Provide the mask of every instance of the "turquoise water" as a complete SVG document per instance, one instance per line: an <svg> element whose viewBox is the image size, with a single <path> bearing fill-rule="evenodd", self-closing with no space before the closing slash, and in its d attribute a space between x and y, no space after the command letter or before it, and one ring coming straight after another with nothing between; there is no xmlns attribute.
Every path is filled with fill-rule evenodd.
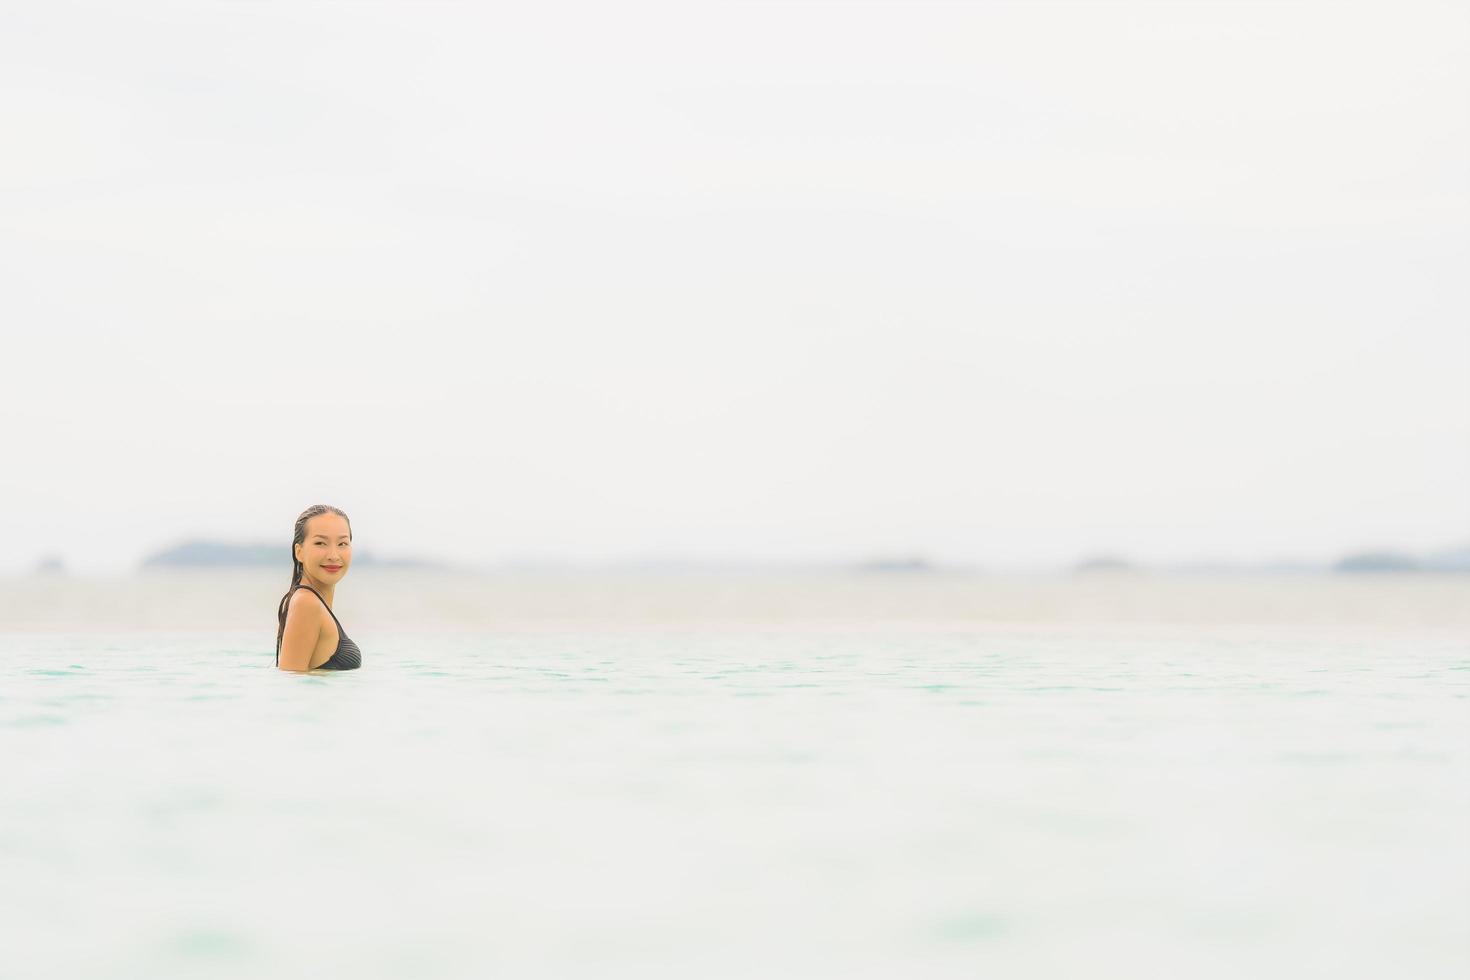
<svg viewBox="0 0 1470 980"><path fill-rule="evenodd" d="M2 976L59 978L624 976L1019 977L1464 977L1470 965L1470 657L1457 613L1419 628L1389 616L1370 624L908 621L795 621L498 625L420 632L342 616L365 651L362 671L295 675L272 668L273 632L23 629L0 632L0 758L5 786L0 832Z"/></svg>

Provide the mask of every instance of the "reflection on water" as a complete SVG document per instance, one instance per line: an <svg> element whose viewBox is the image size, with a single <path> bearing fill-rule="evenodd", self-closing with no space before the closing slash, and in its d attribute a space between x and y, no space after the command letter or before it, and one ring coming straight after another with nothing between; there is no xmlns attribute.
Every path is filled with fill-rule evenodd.
<svg viewBox="0 0 1470 980"><path fill-rule="evenodd" d="M194 578L0 587L0 756L6 796L0 823L0 949L24 977L527 976L1057 977L1462 976L1470 962L1470 681L1464 580L997 581L901 576L446 580L361 576L342 585L337 611L364 649L363 670L324 676L273 670L274 604L286 583L235 573ZM159 622L180 593L201 619Z"/></svg>

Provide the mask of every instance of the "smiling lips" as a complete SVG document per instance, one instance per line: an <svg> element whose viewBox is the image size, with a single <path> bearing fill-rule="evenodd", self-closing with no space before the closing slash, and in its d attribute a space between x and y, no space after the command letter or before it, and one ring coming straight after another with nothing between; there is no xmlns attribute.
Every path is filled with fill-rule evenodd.
<svg viewBox="0 0 1470 980"><path fill-rule="evenodd" d="M321 567L328 571L335 571L340 570L342 566L329 566L325 565Z"/></svg>

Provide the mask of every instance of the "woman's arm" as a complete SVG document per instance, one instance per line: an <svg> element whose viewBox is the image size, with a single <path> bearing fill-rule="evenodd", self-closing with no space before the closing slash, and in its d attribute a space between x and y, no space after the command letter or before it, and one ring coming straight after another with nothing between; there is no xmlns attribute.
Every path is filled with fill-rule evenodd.
<svg viewBox="0 0 1470 980"><path fill-rule="evenodd" d="M322 627L321 602L313 596L308 598L305 590L299 590L292 595L288 605L278 665L281 670L306 671L310 669L310 660L318 644ZM313 605L320 607L314 611Z"/></svg>

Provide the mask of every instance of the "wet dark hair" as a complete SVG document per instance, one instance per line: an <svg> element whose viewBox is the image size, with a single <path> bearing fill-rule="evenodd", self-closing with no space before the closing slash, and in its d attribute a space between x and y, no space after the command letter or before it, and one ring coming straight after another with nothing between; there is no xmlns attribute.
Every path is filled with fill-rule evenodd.
<svg viewBox="0 0 1470 980"><path fill-rule="evenodd" d="M304 569L302 563L296 559L295 546L304 543L307 523L313 517L326 513L334 513L347 520L349 541L351 537L351 522L345 512L336 507L323 504L317 504L309 507L300 514L295 522L291 553L293 570L290 588L282 598L278 608L278 628L276 640L276 664L279 665L279 654L283 637L289 599L301 583Z"/></svg>

